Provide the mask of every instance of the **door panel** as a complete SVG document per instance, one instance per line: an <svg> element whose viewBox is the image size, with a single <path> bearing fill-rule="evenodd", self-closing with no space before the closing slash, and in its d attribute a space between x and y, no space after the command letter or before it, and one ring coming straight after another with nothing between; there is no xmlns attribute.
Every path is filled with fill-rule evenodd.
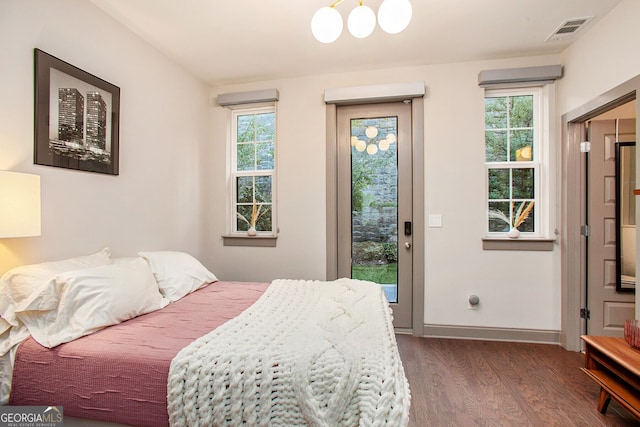
<svg viewBox="0 0 640 427"><path fill-rule="evenodd" d="M589 123L589 139L591 143L591 150L588 156L588 175L587 179L588 191L587 211L590 234L588 241L587 268L587 303L591 317L587 323L587 333L591 335L614 336L623 337L624 320L635 318L635 298L633 294L616 292L616 189L615 182L616 120L594 120ZM618 142L635 141L635 119L618 120Z"/></svg>
<svg viewBox="0 0 640 427"><path fill-rule="evenodd" d="M624 320L635 319L635 304L632 302L624 302L604 301L604 317L603 326L605 330L616 330L624 326ZM619 336L623 337L623 334Z"/></svg>
<svg viewBox="0 0 640 427"><path fill-rule="evenodd" d="M337 111L338 157L338 275L376 282L382 286L393 311L395 328L412 328L412 202L411 105L403 103L387 103L353 106L340 106Z"/></svg>

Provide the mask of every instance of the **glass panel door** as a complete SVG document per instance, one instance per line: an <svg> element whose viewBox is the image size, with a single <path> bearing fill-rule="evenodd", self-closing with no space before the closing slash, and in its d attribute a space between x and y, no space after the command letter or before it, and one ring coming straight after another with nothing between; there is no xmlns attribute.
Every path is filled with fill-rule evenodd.
<svg viewBox="0 0 640 427"><path fill-rule="evenodd" d="M389 302L398 303L398 199L397 134L397 116L364 119L351 119L351 202L352 206L351 225L352 248L351 253L351 278L371 281L381 285Z"/></svg>
<svg viewBox="0 0 640 427"><path fill-rule="evenodd" d="M337 107L337 135L338 243L338 276L375 282L381 285L393 311L394 327L411 329L412 325L412 169L411 104L393 103Z"/></svg>

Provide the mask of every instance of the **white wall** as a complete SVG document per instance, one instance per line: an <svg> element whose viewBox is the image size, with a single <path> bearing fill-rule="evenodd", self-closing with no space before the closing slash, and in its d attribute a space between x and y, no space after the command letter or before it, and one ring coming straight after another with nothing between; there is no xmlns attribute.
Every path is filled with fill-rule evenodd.
<svg viewBox="0 0 640 427"><path fill-rule="evenodd" d="M613 88L640 74L640 55L636 54L640 37L640 27L637 23L637 19L640 15L640 3L636 0L624 0L607 15L600 20L565 51L562 55L564 66L564 78L560 80L558 93L559 97L559 112L563 114L581 106Z"/></svg>
<svg viewBox="0 0 640 427"><path fill-rule="evenodd" d="M640 56L636 54L640 37L640 28L637 24L637 19L640 15L640 3L636 0L624 0L562 54L565 67L565 76L559 86L560 102L559 107L562 114L572 111L595 99L602 94L640 75ZM640 318L640 292L636 292L636 318ZM640 254L636 253L636 264L640 264ZM640 102L636 98L636 113L640 107ZM636 232L636 240L640 239L640 228ZM636 180L640 175L640 170L638 170Z"/></svg>
<svg viewBox="0 0 640 427"><path fill-rule="evenodd" d="M204 161L200 152L209 140L209 112L207 87L146 44L89 2L82 0L3 0L0 4L0 94L0 169L41 175L42 193L42 237L0 240L0 274L16 265L87 254L109 245L116 256L132 256L139 250L175 249L187 251L202 259L204 250L202 203L204 192L201 177ZM121 88L120 175L114 176L33 165L33 51L35 46Z"/></svg>
<svg viewBox="0 0 640 427"><path fill-rule="evenodd" d="M323 97L324 89L375 84L424 81L427 87L425 114L426 214L439 213L443 218L443 228L426 230L425 324L558 330L560 319L559 255L557 248L550 252L510 252L481 250L485 219L484 118L484 91L477 86L477 74L484 69L555 64L560 62L557 55L499 61L465 63L319 76L219 87L212 92L212 100L220 93L273 88L279 89L278 122L279 225L281 230L276 248L250 248L224 247L219 237L226 232L224 222L211 223L210 238L214 245L209 264L217 263L216 273L224 278L236 280L268 280L280 277L296 277L324 279L326 262L325 165L325 108ZM215 155L211 154L210 181L213 185L208 212L211 219L225 216L225 178L226 158L222 151L226 144L228 111L220 106L212 109ZM467 297L472 293L479 295L482 303L479 310L467 310Z"/></svg>

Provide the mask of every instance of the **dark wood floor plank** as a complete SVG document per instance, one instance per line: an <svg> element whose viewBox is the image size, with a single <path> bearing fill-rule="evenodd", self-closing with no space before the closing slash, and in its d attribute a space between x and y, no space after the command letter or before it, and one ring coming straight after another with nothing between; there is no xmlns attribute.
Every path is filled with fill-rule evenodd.
<svg viewBox="0 0 640 427"><path fill-rule="evenodd" d="M410 418L410 427L519 426L559 426L564 427L581 426L609 426L613 427L640 426L640 422L613 401L606 414L600 414L596 409L599 387L578 369L584 365L584 354L567 351L555 345L412 337L408 335L398 335L397 340L404 368L411 387L412 400Z"/></svg>

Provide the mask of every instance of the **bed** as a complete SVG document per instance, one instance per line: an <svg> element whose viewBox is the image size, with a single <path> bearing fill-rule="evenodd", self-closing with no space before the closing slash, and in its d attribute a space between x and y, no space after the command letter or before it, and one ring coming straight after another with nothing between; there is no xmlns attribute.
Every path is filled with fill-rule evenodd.
<svg viewBox="0 0 640 427"><path fill-rule="evenodd" d="M55 276L67 286L43 285L12 309L0 301L4 321L12 323L13 341L4 332L5 348L28 330L28 334L3 355L13 369L9 405L49 406L63 406L65 416L137 426L236 425L407 425L410 399L409 387L397 351L389 307L378 285L346 279L331 282L280 280L270 283L222 282L189 255L173 252L152 252L129 260L60 273ZM152 274L153 284L145 273L146 281L164 291L150 299L147 288L142 306L105 322L98 313L110 304L92 288L129 287L132 265L143 274L146 266ZM84 287L95 297L95 301L69 289ZM79 318L60 319L62 311L80 312ZM62 331L56 323L79 323L84 325ZM69 303L69 298L82 299L81 307ZM128 271L114 279L112 271Z"/></svg>

